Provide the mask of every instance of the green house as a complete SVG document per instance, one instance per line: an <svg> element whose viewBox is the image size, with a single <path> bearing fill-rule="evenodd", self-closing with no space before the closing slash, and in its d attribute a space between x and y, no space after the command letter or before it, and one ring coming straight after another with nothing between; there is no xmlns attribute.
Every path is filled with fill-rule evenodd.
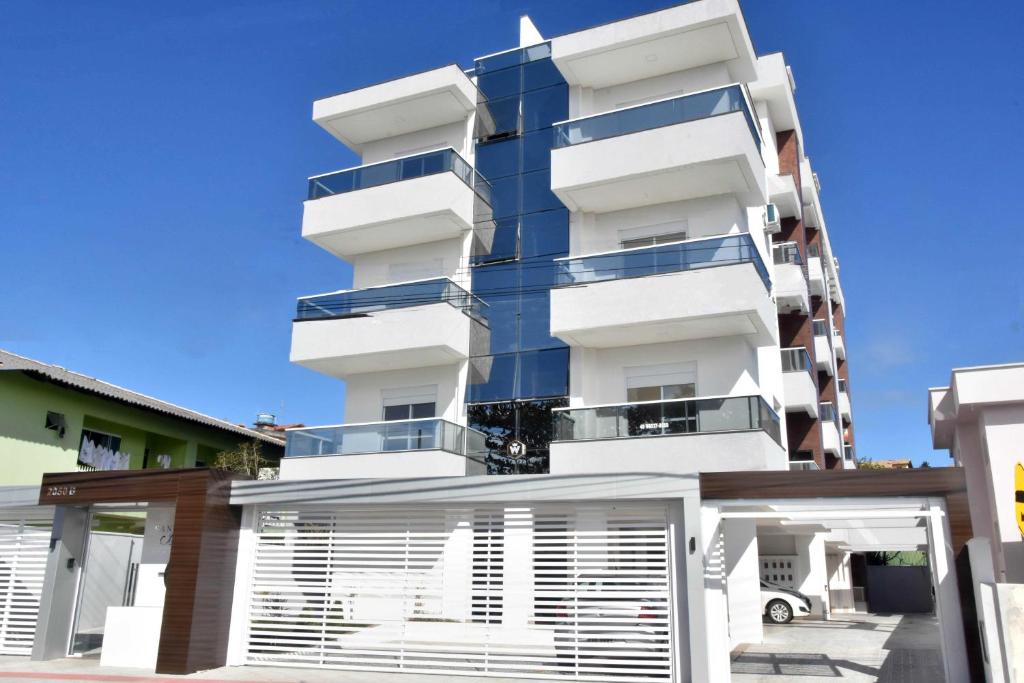
<svg viewBox="0 0 1024 683"><path fill-rule="evenodd" d="M246 428L140 394L94 378L0 350L0 485L38 484L44 473L106 469L187 468L211 465L217 453L254 440L261 444L264 457L277 461L283 453L284 441L281 435Z"/></svg>

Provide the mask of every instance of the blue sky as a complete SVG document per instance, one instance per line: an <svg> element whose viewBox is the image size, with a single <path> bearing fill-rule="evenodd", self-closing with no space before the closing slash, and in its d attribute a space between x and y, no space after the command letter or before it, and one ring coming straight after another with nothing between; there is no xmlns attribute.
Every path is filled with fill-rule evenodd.
<svg viewBox="0 0 1024 683"><path fill-rule="evenodd" d="M447 63L471 64L474 57L516 45L519 14L528 13L548 37L672 3L610 0L415 2L315 2L35 3L0 0L0 264L0 347L58 364L218 416L247 423L262 409L305 424L337 423L343 410L343 384L287 363L290 325L297 296L349 286L351 269L299 237L305 177L353 164L356 158L309 120L315 98ZM841 270L848 310L848 346L858 454L876 459L907 457L948 465L946 454L931 451L926 420L925 387L947 383L951 367L1024 360L1021 222L1013 211L1022 195L1022 2L924 3L747 0L744 10L758 53L783 50L795 73L807 150L822 181L822 200Z"/></svg>

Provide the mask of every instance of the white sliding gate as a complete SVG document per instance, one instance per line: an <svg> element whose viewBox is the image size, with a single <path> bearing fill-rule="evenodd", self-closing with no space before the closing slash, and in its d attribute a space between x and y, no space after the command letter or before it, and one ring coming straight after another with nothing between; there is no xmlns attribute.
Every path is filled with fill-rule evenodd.
<svg viewBox="0 0 1024 683"><path fill-rule="evenodd" d="M523 506L326 508L262 509L254 514L256 538L249 593L246 663L364 670L610 681L668 680L671 676L670 593L666 506L654 504L581 504Z"/></svg>
<svg viewBox="0 0 1024 683"><path fill-rule="evenodd" d="M27 655L31 654L35 632L51 534L53 511L39 508L23 510L14 509L0 510L0 654Z"/></svg>

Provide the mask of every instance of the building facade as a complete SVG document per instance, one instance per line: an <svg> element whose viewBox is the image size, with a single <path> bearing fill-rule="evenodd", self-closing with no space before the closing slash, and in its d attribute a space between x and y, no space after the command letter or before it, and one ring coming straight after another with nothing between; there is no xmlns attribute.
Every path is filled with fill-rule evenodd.
<svg viewBox="0 0 1024 683"><path fill-rule="evenodd" d="M617 472L626 456L634 465L681 471L854 467L842 289L820 201L818 181L804 150L791 73L780 53L756 57L736 3L703 0L544 41L526 18L523 46L477 59L472 69L448 66L315 101L313 120L363 158L361 166L310 178L302 235L353 265L353 289L301 298L293 328L292 361L347 382L343 424L292 432L284 475L302 478L315 473L355 476ZM685 27L706 36L698 47L658 38Z"/></svg>

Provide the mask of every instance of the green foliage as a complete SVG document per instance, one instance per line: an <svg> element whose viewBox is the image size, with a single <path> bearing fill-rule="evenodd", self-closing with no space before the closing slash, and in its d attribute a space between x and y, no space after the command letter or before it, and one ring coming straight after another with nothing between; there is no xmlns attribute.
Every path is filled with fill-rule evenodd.
<svg viewBox="0 0 1024 683"><path fill-rule="evenodd" d="M926 553L922 551L883 551L868 554L868 563L873 565L896 566L927 566L928 562Z"/></svg>
<svg viewBox="0 0 1024 683"><path fill-rule="evenodd" d="M273 467L277 464L263 457L262 452L262 444L256 440L240 444L233 450L219 452L214 459L214 467L258 478L260 469Z"/></svg>
<svg viewBox="0 0 1024 683"><path fill-rule="evenodd" d="M889 468L885 466L875 462L867 458L857 460L857 469L878 470L884 470Z"/></svg>

